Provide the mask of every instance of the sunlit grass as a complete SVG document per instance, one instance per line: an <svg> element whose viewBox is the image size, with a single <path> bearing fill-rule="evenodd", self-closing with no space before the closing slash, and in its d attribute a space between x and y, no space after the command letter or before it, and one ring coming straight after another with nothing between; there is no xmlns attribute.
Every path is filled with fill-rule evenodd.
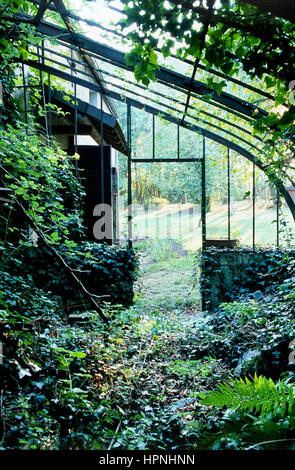
<svg viewBox="0 0 295 470"><path fill-rule="evenodd" d="M154 238L179 240L185 249L190 250L195 250L201 247L201 231L200 208L189 204L169 204L163 208L157 209L150 209L146 213L141 207L135 211L133 221L133 232L134 238ZM246 200L234 203L235 210L230 219L231 224L231 238L238 238L241 245L251 246L253 241L253 210L251 201ZM276 228L276 208L266 208L264 203L258 200L255 209L255 241L257 245L268 246L275 246L277 241ZM206 226L207 238L227 238L228 228L228 209L227 204L220 204L214 206L211 211L206 214ZM283 211L284 217L294 236L294 222L289 210L286 206ZM280 244L285 246L290 238L288 234L280 233ZM121 214L121 228L126 224L126 215L123 211ZM284 230L283 224L280 224L280 230Z"/></svg>
<svg viewBox="0 0 295 470"><path fill-rule="evenodd" d="M200 294L198 285L193 283L193 274L194 252L189 252L187 256L158 261L147 263L142 266L142 275L139 280L138 285L138 291L137 304L151 311L155 309L180 310L184 310L188 308L194 308L198 309L200 301Z"/></svg>

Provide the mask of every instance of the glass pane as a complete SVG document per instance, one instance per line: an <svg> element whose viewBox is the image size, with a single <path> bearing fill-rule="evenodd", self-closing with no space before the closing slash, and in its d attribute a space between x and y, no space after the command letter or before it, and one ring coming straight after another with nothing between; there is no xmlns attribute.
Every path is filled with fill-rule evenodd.
<svg viewBox="0 0 295 470"><path fill-rule="evenodd" d="M231 238L235 240L242 246L253 246L253 194L252 163L241 156L230 151L230 226Z"/></svg>
<svg viewBox="0 0 295 470"><path fill-rule="evenodd" d="M145 159L152 158L153 154L153 147L152 124L152 115L141 110L135 108L131 108L131 152L132 158Z"/></svg>
<svg viewBox="0 0 295 470"><path fill-rule="evenodd" d="M200 213L201 203L201 178L200 163L133 163L132 168L132 188L133 240L139 240L152 239L167 240L172 243L177 243L178 249L193 250L198 249L201 245L201 217ZM126 233L127 207L126 203L127 195L122 188L127 186L126 171L120 170L121 184L121 234Z"/></svg>
<svg viewBox="0 0 295 470"><path fill-rule="evenodd" d="M179 141L180 158L202 158L202 137L196 133L190 130L180 127L179 131L180 143Z"/></svg>
<svg viewBox="0 0 295 470"><path fill-rule="evenodd" d="M255 214L255 244L266 247L269 246L276 246L277 242L277 192L264 173L256 167L255 172L256 201Z"/></svg>
<svg viewBox="0 0 295 470"><path fill-rule="evenodd" d="M155 117L155 158L173 159L177 158L177 125L176 125L158 117Z"/></svg>
<svg viewBox="0 0 295 470"><path fill-rule="evenodd" d="M206 139L206 236L207 240L211 240L211 241L207 243L213 244L212 240L223 240L227 240L228 236L228 221L227 216L228 212L227 197L227 156L226 149L214 142L212 142Z"/></svg>

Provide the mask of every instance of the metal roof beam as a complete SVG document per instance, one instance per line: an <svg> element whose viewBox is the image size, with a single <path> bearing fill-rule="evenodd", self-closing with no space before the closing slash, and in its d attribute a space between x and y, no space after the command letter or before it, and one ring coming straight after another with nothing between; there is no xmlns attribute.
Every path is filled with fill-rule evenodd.
<svg viewBox="0 0 295 470"><path fill-rule="evenodd" d="M68 12L64 5L62 0L53 0L55 4L56 8L67 28L74 44L76 44L79 49L80 53L84 59L93 76L94 80L100 85L103 95L105 90L102 82L102 78L100 75L100 73L94 70L92 61L85 50L81 47L77 38L77 34L73 27L69 21L68 16ZM113 105L110 100L106 100L108 106L113 114L117 116L117 113Z"/></svg>
<svg viewBox="0 0 295 470"><path fill-rule="evenodd" d="M134 163L179 163L186 162L186 163L190 162L191 163L200 162L203 160L200 158L153 158L147 159L149 158L144 159L138 158L133 158L130 160Z"/></svg>
<svg viewBox="0 0 295 470"><path fill-rule="evenodd" d="M247 122L251 123L253 120L246 116L241 114L238 112L228 108L220 103L214 102L210 102L209 104L226 112L234 115ZM116 64L115 64L109 59L105 57L99 56L93 53L89 52L88 51L88 55L96 59L110 64L114 67L123 68ZM185 90L184 90L177 86L165 83L160 84L163 85L174 90L185 94ZM62 40L57 40L59 44L72 50L79 51L76 47L68 43L68 44L63 43ZM204 102L208 104L208 100L197 95L194 93L191 95L196 99L200 101ZM131 69L127 71L132 72ZM38 34L43 37L40 33ZM133 84L136 86L136 83Z"/></svg>
<svg viewBox="0 0 295 470"><path fill-rule="evenodd" d="M164 94L151 89L147 89L143 86L120 77L110 73L100 68L99 70L103 75L107 75L111 77L132 85L138 88L170 101L171 102L183 106L185 105L181 101L174 98L165 96ZM207 112L203 110L199 110L200 114L210 117L227 125L233 127L250 136L261 142L263 140L257 136L253 136L251 132L244 128L234 123L220 117ZM119 88L141 98L146 99L152 102L157 103L155 99L142 95L132 90L128 90L113 83L111 83L103 79L105 84L114 86L115 88ZM188 117L195 119L199 119L204 122L208 125L218 128L219 127L201 118L187 114ZM53 54L67 59L67 56L44 47L43 49ZM45 58L46 60L64 67L66 65L54 59L50 58ZM82 70L79 70L79 74L92 78L92 75ZM224 129L220 129L222 131L239 138L248 144L248 142L239 137ZM85 65L84 63L71 57L71 61L78 64ZM188 109L194 110L195 108L191 105L189 105ZM31 52L31 54L36 55L38 53ZM174 109L171 106L167 105L165 106Z"/></svg>
<svg viewBox="0 0 295 470"><path fill-rule="evenodd" d="M227 80L238 85L248 89L254 92L267 98L274 101L274 97L270 94L254 86L237 79L233 77L228 76L221 72L213 69L208 69L203 65L199 63L199 69ZM93 20L86 18L82 18L72 12L68 10L68 17L80 22L82 22L90 26L95 27L121 38L125 40L129 40L128 36L115 30L112 30L104 26ZM193 61L189 59L185 58L180 58L173 54L171 54L171 57L179 62L183 62L189 65L193 65ZM47 8L55 12L57 11L56 7L51 4ZM40 1L36 0L32 0L32 3L39 5ZM154 48L158 52L163 52L158 48Z"/></svg>
<svg viewBox="0 0 295 470"><path fill-rule="evenodd" d="M243 132L253 137L251 132L239 126L220 117L207 112L200 109L200 113L205 115L230 126L230 127L234 127ZM239 139L249 145L255 147L254 145L245 140L241 137L236 135L225 129L222 129L215 125L201 118L187 114L187 117L194 119L199 120L209 125L229 134ZM107 81L103 78L104 84L113 86L117 88L121 89L141 98L146 99L152 102L157 103L155 99L141 95L135 91L129 90L113 83ZM121 81L123 81L143 90L146 91L146 88L138 84L121 78L104 70L100 69L103 74L108 75ZM184 103L176 99L170 97L168 98L163 94L154 90L150 89L148 91L158 96L166 99L173 103L180 104L178 105L184 106ZM66 65L54 59L50 58L46 58L44 59L51 62L63 67ZM58 53L46 48L42 48L45 50L64 58L68 58L65 55ZM82 70L78 70L79 74L92 78L92 75ZM71 61L78 64L85 65L84 63L75 59L71 58ZM262 139L258 137L254 136L256 140L262 141ZM164 105L168 108L174 110L170 105ZM188 109L195 109L193 106L189 105ZM30 53L37 56L38 53L32 52Z"/></svg>
<svg viewBox="0 0 295 470"><path fill-rule="evenodd" d="M111 90L107 90L106 94L115 99L124 103L128 102L135 108L144 110L149 113L155 115L161 114L168 121L190 130L194 131L219 143L230 148L236 152L239 153L247 158L251 155L249 151L225 138L194 124L182 123L181 125L180 120L170 115L151 106L143 104L131 98L123 96L122 93L117 93ZM32 67L36 68L52 75L77 84L95 91L100 91L99 87L96 83L92 83L68 73L38 62L29 60L24 61L24 63Z"/></svg>
<svg viewBox="0 0 295 470"><path fill-rule="evenodd" d="M156 76L159 81L167 85L176 85L181 88L188 91L192 91L202 96L207 95L211 96L212 101L221 103L230 109L235 110L247 116L253 117L253 112L256 111L256 117L267 116L267 112L247 102L228 93L224 92L219 95L214 91L210 89L203 83L196 80L190 86L190 78L183 75L160 66L160 70L156 71ZM133 72L133 67L126 65L125 56L122 52L87 38L76 32L76 43L81 47L87 51L94 52L100 56L108 58L120 67ZM60 36L65 43L72 43L72 36L63 28L45 22L41 22L37 29L40 33L53 37Z"/></svg>
<svg viewBox="0 0 295 470"><path fill-rule="evenodd" d="M184 103L177 99L170 96L168 97L162 93L158 91L154 90L150 88L148 90L143 86L121 77L111 73L101 68L100 69L103 75L106 75L128 84L130 84L135 87L153 94L156 96L169 100L170 102L184 106ZM213 114L206 111L202 109L199 109L200 114L204 114L204 115L212 118L230 126L236 128L260 141L263 141L260 137L251 135L253 134L250 131L232 122ZM190 104L188 108L193 110L196 108ZM125 90L133 94L135 93L131 90ZM141 96L149 100L151 99L149 97ZM112 86L118 87L113 82ZM106 84L111 83L106 81Z"/></svg>
<svg viewBox="0 0 295 470"><path fill-rule="evenodd" d="M234 133L226 129L223 129L215 124L209 122L201 118L196 117L186 113L186 117L199 121L207 125L215 128L222 132L223 132L235 138L257 150L259 150L255 145ZM122 87L118 85L111 84L110 82L106 82L107 85L111 85L116 88L118 88L124 92L129 92L134 95L142 99L143 98L150 102L161 105L161 103L159 103L155 100L151 98L148 98L143 96L138 93L127 90ZM165 108L169 109L176 112L175 108L170 105L166 104L164 104ZM162 110L159 109L158 112L162 114ZM177 110L177 112L181 113L184 111ZM108 89L110 93L112 90ZM125 94L126 98L128 97Z"/></svg>
<svg viewBox="0 0 295 470"><path fill-rule="evenodd" d="M102 120L104 124L112 129L115 127L117 120L113 115L109 114L104 111L102 111L94 106L76 97L76 106L77 110L80 114L88 116L98 120ZM63 92L55 89L51 91L51 97L66 106L72 109L75 109L75 104L64 100L64 96L69 96ZM48 88L45 84L45 89L48 90ZM75 100L75 98L72 99Z"/></svg>
<svg viewBox="0 0 295 470"><path fill-rule="evenodd" d="M65 80L71 81L84 87L97 91L95 84L87 81L78 77L76 77L58 69L52 69L55 71L48 72L61 78ZM187 117L201 121L205 124L215 128L239 140L249 146L257 150L259 150L255 145L249 142L243 138L237 135L226 129L223 129L218 126L207 121L202 119L199 119L191 115L187 114ZM48 66L33 61L25 61L29 66L36 67L43 70L47 71L52 68ZM111 98L118 100L119 94L112 90L106 88L105 94ZM153 99L144 97L136 92L131 93L140 98L146 99L157 104L157 102ZM120 89L124 92L129 91L118 85L112 85ZM165 107L174 111L176 110L172 106L165 104ZM94 114L97 109L92 106L88 105L88 109L93 108ZM157 113L163 113L161 109L153 108L157 109ZM52 93L58 93L57 91ZM147 105L141 105L144 107ZM38 66L42 65L42 67ZM108 84L108 82L105 83Z"/></svg>

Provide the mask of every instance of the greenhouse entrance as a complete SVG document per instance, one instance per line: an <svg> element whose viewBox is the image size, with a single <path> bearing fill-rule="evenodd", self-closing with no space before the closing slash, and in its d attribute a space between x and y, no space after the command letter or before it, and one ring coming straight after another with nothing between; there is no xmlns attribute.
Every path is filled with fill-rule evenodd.
<svg viewBox="0 0 295 470"><path fill-rule="evenodd" d="M122 201L120 209L121 219L121 232L124 240L128 239L129 245L139 252L142 273L135 290L139 297L139 301L152 308L185 309L199 307L200 301L198 282L192 278L195 253L202 245L202 227L204 227L205 214L204 195L202 190L205 186L204 156L205 152L205 141L201 136L164 119L155 114L131 107L127 107L127 138L128 158L127 162L121 159L120 182Z"/></svg>
<svg viewBox="0 0 295 470"><path fill-rule="evenodd" d="M199 286L200 267L198 261L200 252L212 247L229 250L240 245L249 247L254 251L258 246L270 247L286 246L285 237L292 222L292 213L280 198L276 189L269 181L263 171L248 159L242 157L226 146L156 115L127 105L126 109L127 159L120 158L120 184L121 192L120 215L120 232L123 240L140 252L142 275L139 281L141 301L153 308L164 308L194 310L206 302L200 295Z"/></svg>
<svg viewBox="0 0 295 470"><path fill-rule="evenodd" d="M193 275L196 254L202 245L202 224L201 220L202 204L201 163L198 159L186 162L172 161L159 161L155 160L153 164L144 162L132 162L131 174L132 214L128 225L128 208L121 207L122 232L127 234L132 243L133 248L139 253L141 269L141 274L134 291L139 295L138 303L144 303L145 308L188 311L199 310L200 300L198 281L198 271Z"/></svg>

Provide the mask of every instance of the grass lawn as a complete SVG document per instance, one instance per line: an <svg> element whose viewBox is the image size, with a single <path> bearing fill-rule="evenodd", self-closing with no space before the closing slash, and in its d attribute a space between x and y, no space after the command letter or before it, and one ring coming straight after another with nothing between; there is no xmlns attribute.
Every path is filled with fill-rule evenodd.
<svg viewBox="0 0 295 470"><path fill-rule="evenodd" d="M134 237L143 238L154 238L179 240L185 249L190 250L197 250L201 245L201 234L200 213L199 208L190 204L170 204L162 208L156 209L150 209L146 212L140 207L134 212L133 225L133 231ZM258 200L256 205L255 228L255 240L258 245L268 246L276 244L276 208L266 209L263 201ZM235 210L231 217L231 234L232 238L239 238L242 245L252 245L252 235L253 219L252 206L250 200L235 202ZM207 213L207 238L227 238L227 232L228 228L227 221L227 204L220 204L214 206L211 211ZM284 208L284 217L294 236L294 223L288 208ZM121 227L123 226L126 219L126 214L122 211ZM283 233L280 235L280 241L282 245L286 244ZM280 224L280 230L284 229L283 224Z"/></svg>
<svg viewBox="0 0 295 470"><path fill-rule="evenodd" d="M195 285L192 276L193 272L194 252L190 252L186 254L182 253L180 255L173 252L173 245L170 249L169 245L171 242L165 241L165 249L160 245L159 249L167 252L169 249L169 253L166 258L159 256L158 259L155 251L151 254L146 254L144 250L141 260L141 274L136 286L137 298L137 304L148 310L163 309L185 311L199 309L200 296L198 284Z"/></svg>
<svg viewBox="0 0 295 470"><path fill-rule="evenodd" d="M141 274L136 286L137 304L149 310L162 309L185 311L199 309L200 301L200 295L198 285L194 285L192 277L194 256L201 245L201 230L199 209L189 204L170 204L158 209L150 209L147 213L140 206L134 214L133 225L133 232L136 239L134 246L141 252ZM258 245L268 246L276 244L276 208L266 209L262 201L257 201L255 223L255 240ZM252 245L252 228L253 220L252 205L247 201L235 202L235 210L231 218L231 230L232 238L239 238L241 245ZM214 206L207 216L207 238L227 238L227 204ZM294 226L289 210L285 207L285 214L290 227ZM285 245L282 233L279 240Z"/></svg>

